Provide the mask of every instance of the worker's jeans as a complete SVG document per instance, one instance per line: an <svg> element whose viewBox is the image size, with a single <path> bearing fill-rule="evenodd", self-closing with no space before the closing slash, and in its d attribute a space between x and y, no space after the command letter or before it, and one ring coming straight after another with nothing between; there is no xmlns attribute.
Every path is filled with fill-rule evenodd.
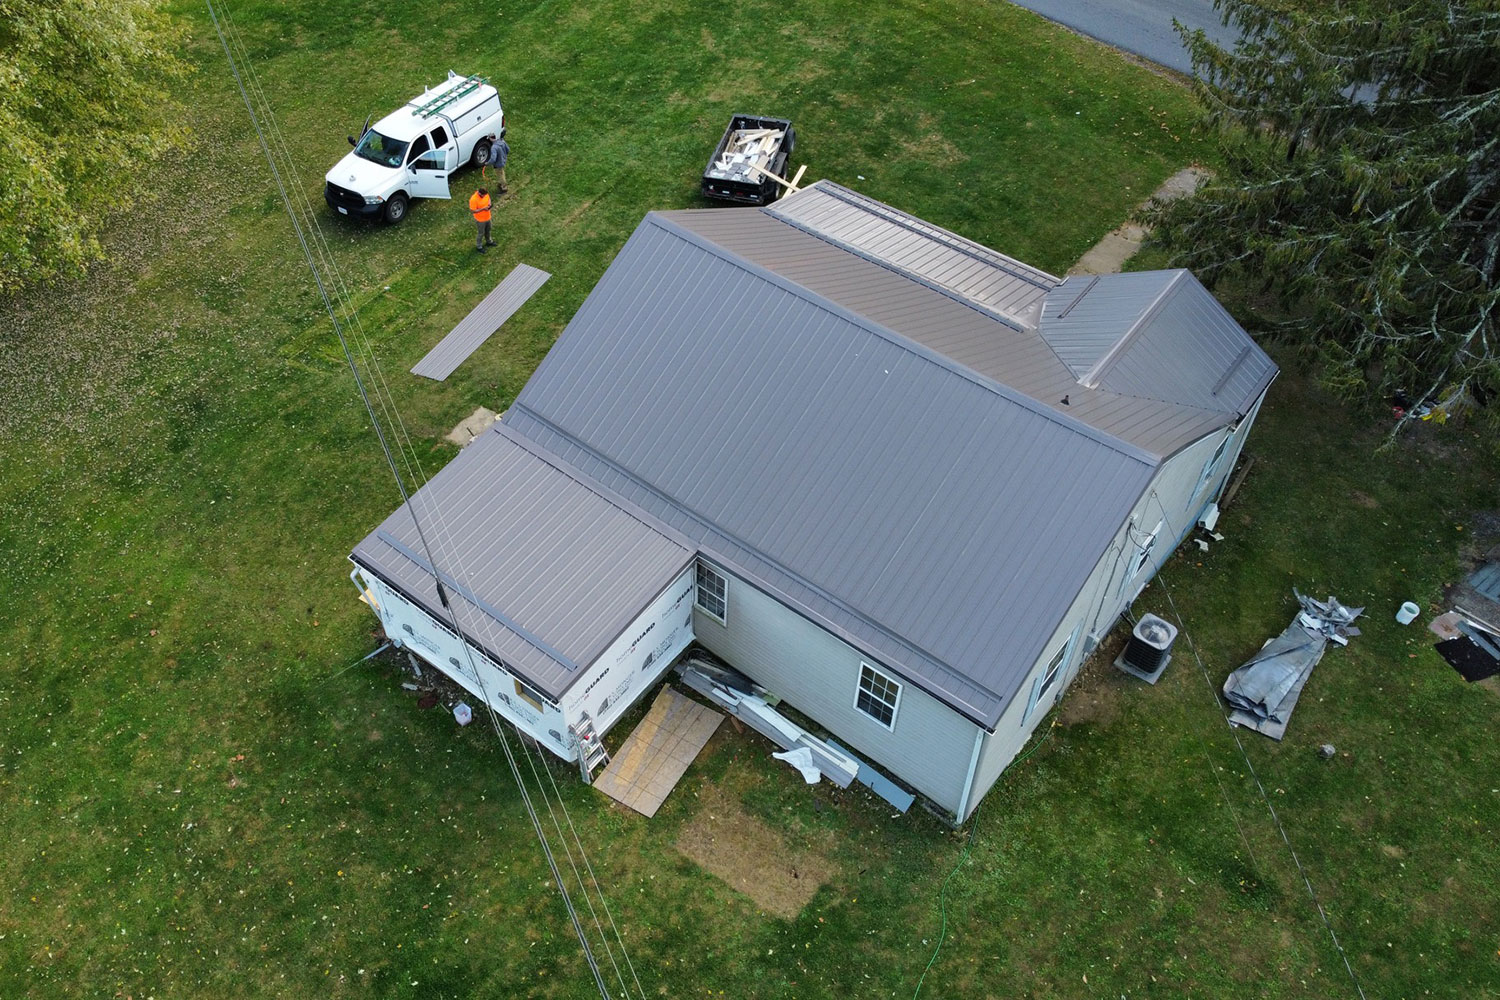
<svg viewBox="0 0 1500 1000"><path fill-rule="evenodd" d="M491 243L491 224L490 220L480 221L476 221L476 247L482 249L487 243Z"/></svg>

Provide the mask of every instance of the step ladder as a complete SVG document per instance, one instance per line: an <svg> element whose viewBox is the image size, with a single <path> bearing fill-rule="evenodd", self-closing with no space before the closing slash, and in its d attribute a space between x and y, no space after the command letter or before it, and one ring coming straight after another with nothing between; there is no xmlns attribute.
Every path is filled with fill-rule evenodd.
<svg viewBox="0 0 1500 1000"><path fill-rule="evenodd" d="M585 712L577 724L569 727L578 749L578 761L582 778L586 784L591 784L592 775L595 769L607 765L610 758L608 751L596 731L591 717Z"/></svg>
<svg viewBox="0 0 1500 1000"><path fill-rule="evenodd" d="M424 104L414 107L413 115L423 118L427 118L447 107L462 97L472 92L482 86L487 82L485 78L475 76L463 78L463 82L456 85L450 90Z"/></svg>

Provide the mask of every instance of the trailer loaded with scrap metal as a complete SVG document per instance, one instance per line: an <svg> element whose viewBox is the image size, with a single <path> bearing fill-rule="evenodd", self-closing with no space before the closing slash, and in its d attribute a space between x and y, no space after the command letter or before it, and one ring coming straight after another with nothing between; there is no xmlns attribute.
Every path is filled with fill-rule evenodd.
<svg viewBox="0 0 1500 1000"><path fill-rule="evenodd" d="M782 193L790 156L795 146L795 132L790 120L737 114L732 117L703 174L702 193L709 198L746 204L763 205L775 200Z"/></svg>

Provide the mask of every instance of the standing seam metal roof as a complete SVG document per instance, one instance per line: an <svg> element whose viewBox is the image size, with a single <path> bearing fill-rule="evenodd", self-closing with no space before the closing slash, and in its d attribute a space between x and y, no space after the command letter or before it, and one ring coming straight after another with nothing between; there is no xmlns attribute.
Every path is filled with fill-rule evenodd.
<svg viewBox="0 0 1500 1000"><path fill-rule="evenodd" d="M804 190L763 209L766 214L825 239L847 251L889 267L1017 329L1034 328L1043 298L1060 280L1054 276L824 179Z"/></svg>
<svg viewBox="0 0 1500 1000"><path fill-rule="evenodd" d="M895 263L877 260L807 226L795 226L769 209L725 210L675 210L662 216L736 255L784 277L823 298L928 347L963 366L1118 439L1163 458L1236 418L1219 399L1208 407L1195 400L1171 398L1170 365L1161 394L1154 398L1083 386L1042 331L1001 321L980 302L966 301L958 289L943 288ZM828 231L854 230L869 204L823 197L824 180L776 203L779 213L806 199L819 198L815 220ZM1041 303L1058 299L1058 292L1031 289L1036 321L1042 322ZM917 229L902 228L907 245L926 238ZM1175 364L1193 366L1201 363L1189 352ZM1117 320L1113 329L1116 338L1128 327ZM1239 344L1254 343L1240 330Z"/></svg>
<svg viewBox="0 0 1500 1000"><path fill-rule="evenodd" d="M412 599L446 626L449 619L436 590L427 553L429 544L464 633L550 697L558 698L656 596L678 578L696 553L690 543L499 423L474 441L412 497L425 542L404 505L355 548L352 557Z"/></svg>
<svg viewBox="0 0 1500 1000"><path fill-rule="evenodd" d="M446 524L478 573L458 599L505 658L558 693L699 551L983 725L995 724L1164 456L1233 420L1274 377L1275 368L1191 276L1127 277L1082 289L822 180L770 208L652 214L643 220L494 432L469 448L415 497L427 523ZM410 518L401 510L354 552L400 575L432 611L438 600L415 546ZM488 493L533 500L498 518L472 506ZM1092 370L1098 388L1077 381Z"/></svg>
<svg viewBox="0 0 1500 1000"><path fill-rule="evenodd" d="M722 558L729 569L763 583L906 678L989 726L996 721L1155 469L1155 458L827 301L653 214L639 226L508 413L506 423ZM1015 474L1050 467L1057 475Z"/></svg>
<svg viewBox="0 0 1500 1000"><path fill-rule="evenodd" d="M1246 412L1277 372L1274 364L1224 308L1187 270L1072 277L1046 296L1041 333L1084 383L1123 395L1176 402L1234 416Z"/></svg>

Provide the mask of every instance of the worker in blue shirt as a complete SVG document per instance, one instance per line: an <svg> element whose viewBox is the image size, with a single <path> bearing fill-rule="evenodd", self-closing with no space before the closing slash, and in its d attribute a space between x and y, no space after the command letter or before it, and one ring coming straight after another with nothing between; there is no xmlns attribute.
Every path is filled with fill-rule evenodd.
<svg viewBox="0 0 1500 1000"><path fill-rule="evenodd" d="M498 193L503 194L507 192L506 181L506 167L510 149L503 136L491 136L491 144L487 166L496 168L498 175Z"/></svg>

